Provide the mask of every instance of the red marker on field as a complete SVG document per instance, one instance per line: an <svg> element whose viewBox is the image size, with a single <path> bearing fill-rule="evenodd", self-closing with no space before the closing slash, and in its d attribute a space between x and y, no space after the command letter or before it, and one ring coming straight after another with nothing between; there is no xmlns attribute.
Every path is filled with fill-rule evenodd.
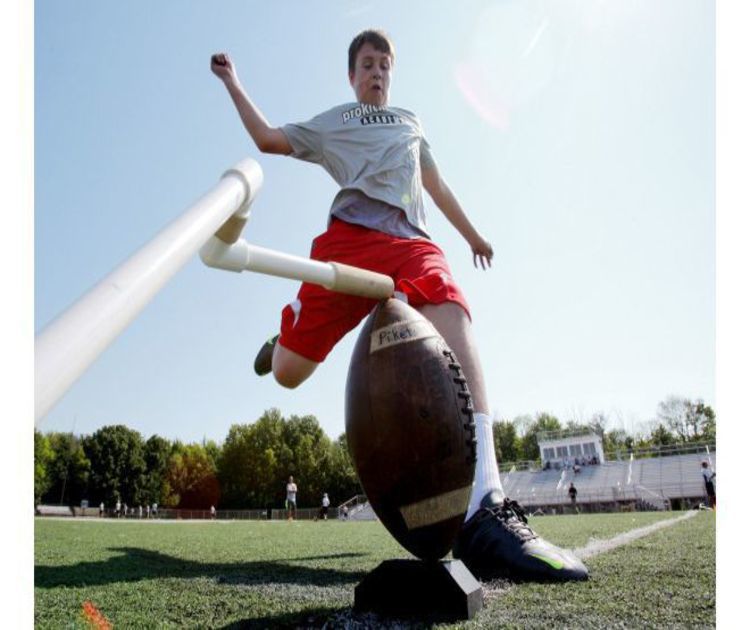
<svg viewBox="0 0 750 630"><path fill-rule="evenodd" d="M82 606L83 615L90 625L98 630L112 630L112 625L91 601L85 601Z"/></svg>

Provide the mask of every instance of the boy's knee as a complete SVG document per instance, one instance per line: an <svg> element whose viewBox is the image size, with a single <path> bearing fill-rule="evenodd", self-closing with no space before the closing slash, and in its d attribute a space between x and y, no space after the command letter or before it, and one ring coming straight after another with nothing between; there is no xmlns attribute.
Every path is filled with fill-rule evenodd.
<svg viewBox="0 0 750 630"><path fill-rule="evenodd" d="M289 389L294 389L303 383L314 371L318 364L277 345L273 360L272 367L275 380L282 386Z"/></svg>
<svg viewBox="0 0 750 630"><path fill-rule="evenodd" d="M274 366L273 371L273 375L278 384L289 389L295 389L304 381L306 377L302 376L286 366L278 367Z"/></svg>

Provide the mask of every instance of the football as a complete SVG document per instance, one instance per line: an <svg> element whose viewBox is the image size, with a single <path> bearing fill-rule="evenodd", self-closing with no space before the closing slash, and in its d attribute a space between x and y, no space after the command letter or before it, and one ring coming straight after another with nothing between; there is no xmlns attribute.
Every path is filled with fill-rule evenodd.
<svg viewBox="0 0 750 630"><path fill-rule="evenodd" d="M354 348L346 385L345 423L349 451L361 484L377 516L398 542L412 554L424 560L438 560L447 554L463 522L471 493L476 457L476 442L470 393L457 358L431 323L412 307L396 298L379 302L367 319Z"/></svg>

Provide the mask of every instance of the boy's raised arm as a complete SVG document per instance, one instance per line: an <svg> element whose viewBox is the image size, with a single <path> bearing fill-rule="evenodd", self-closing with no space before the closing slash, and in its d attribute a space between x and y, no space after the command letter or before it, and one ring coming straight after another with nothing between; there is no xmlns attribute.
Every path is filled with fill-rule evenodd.
<svg viewBox="0 0 750 630"><path fill-rule="evenodd" d="M422 179L423 185L432 198L436 205L472 248L474 266L477 267L479 262L483 270L490 266L494 254L491 244L479 234L465 213L452 191L442 178L436 164L430 160L424 160L421 166Z"/></svg>
<svg viewBox="0 0 750 630"><path fill-rule="evenodd" d="M232 99L246 129L261 152L287 155L291 154L293 150L286 136L281 129L271 127L261 112L245 92L237 76L233 63L226 53L218 53L211 56L211 70L224 84Z"/></svg>

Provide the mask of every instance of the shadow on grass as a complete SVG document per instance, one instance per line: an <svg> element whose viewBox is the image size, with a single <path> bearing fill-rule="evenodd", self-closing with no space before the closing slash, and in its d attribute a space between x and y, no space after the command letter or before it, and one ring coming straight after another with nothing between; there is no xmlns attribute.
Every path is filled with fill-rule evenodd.
<svg viewBox="0 0 750 630"><path fill-rule="evenodd" d="M330 619L336 615L344 613L348 609L319 607L317 608L269 617L259 617L249 618L223 626L219 626L220 630L245 630L265 628L282 628L296 629L303 628L307 629L320 628L328 624Z"/></svg>
<svg viewBox="0 0 750 630"><path fill-rule="evenodd" d="M386 617L373 613L357 613L349 607L327 607L319 607L273 616L261 617L251 617L221 626L216 626L222 630L246 630L260 628L304 629L309 630L321 628L341 629L356 628L363 630L393 628L391 629L429 630L441 624L452 623L459 620L425 616L415 617Z"/></svg>
<svg viewBox="0 0 750 630"><path fill-rule="evenodd" d="M43 588L91 586L127 581L136 581L168 577L186 579L199 577L214 578L218 583L245 585L268 584L294 584L328 586L357 584L367 573L356 570L350 571L331 568L301 566L280 561L263 561L240 563L205 563L182 559L150 550L132 547L119 547L109 549L122 554L103 561L79 563L61 566L35 566L35 587ZM295 563L310 560L339 560L367 555L355 553L340 554L294 559Z"/></svg>

